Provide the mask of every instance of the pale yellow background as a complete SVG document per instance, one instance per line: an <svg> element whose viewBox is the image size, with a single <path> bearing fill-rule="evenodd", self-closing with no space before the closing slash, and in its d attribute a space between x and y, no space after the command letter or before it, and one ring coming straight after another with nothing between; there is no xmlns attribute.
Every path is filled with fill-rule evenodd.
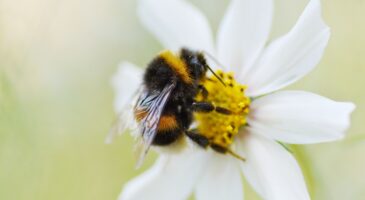
<svg viewBox="0 0 365 200"><path fill-rule="evenodd" d="M109 82L120 61L128 60L143 66L163 47L140 25L135 13L137 3L132 0L1 0L0 5L0 199L5 200L85 200L116 199L123 184L128 180L141 172L152 163L155 155L150 154L143 169L135 171L132 150L132 139L127 135L120 137L111 145L103 144L104 138L114 118L113 107L113 92ZM308 90L338 100L349 100L357 103L357 108L353 115L352 126L346 139L336 143L312 145L296 148L295 154L300 158L313 199L322 200L365 199L365 130L364 126L365 110L365 0L327 0L323 1L324 17L332 30L332 36L322 61L314 71L290 88ZM307 1L301 0L278 0L272 39L284 33L296 20ZM199 0L193 2L207 14L215 30L228 2L228 0ZM258 198L246 184L247 199Z"/></svg>

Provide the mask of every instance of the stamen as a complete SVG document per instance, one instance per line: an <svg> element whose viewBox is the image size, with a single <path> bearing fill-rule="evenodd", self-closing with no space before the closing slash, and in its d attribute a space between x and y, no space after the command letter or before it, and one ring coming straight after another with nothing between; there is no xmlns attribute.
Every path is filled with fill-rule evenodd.
<svg viewBox="0 0 365 200"><path fill-rule="evenodd" d="M247 124L246 117L249 112L250 99L245 94L246 86L239 83L234 79L234 73L226 73L220 70L219 69L216 73L228 87L223 86L220 82L217 77L213 76L207 78L202 84L207 91L209 95L198 94L196 97L196 101L202 101L211 103L221 110L231 111L228 114L216 111L208 113L196 113L195 118L198 124L198 132L210 139L210 143L221 146L226 149L228 153L243 160L244 159L231 151L229 147L233 142L234 138L239 132L239 128Z"/></svg>

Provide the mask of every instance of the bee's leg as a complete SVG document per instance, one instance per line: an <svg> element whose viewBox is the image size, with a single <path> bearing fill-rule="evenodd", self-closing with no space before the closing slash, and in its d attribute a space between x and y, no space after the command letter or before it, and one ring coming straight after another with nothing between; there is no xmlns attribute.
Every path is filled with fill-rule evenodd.
<svg viewBox="0 0 365 200"><path fill-rule="evenodd" d="M233 112L225 108L217 106L215 106L211 103L207 102L195 102L192 104L192 108L194 112L210 112L215 111L222 114L229 115Z"/></svg>
<svg viewBox="0 0 365 200"><path fill-rule="evenodd" d="M243 161L245 161L247 160L243 157L239 155L230 149L231 148L224 147L220 145L214 144L214 143L209 146L214 150L219 153L223 153L223 154L227 153L236 158Z"/></svg>
<svg viewBox="0 0 365 200"><path fill-rule="evenodd" d="M208 95L209 94L207 89L202 85L200 85L198 86L201 93L204 99L206 99Z"/></svg>
<svg viewBox="0 0 365 200"><path fill-rule="evenodd" d="M192 130L187 130L185 133L189 138L201 147L203 148L207 148L209 146L209 142L208 138L204 136L197 133L196 131Z"/></svg>

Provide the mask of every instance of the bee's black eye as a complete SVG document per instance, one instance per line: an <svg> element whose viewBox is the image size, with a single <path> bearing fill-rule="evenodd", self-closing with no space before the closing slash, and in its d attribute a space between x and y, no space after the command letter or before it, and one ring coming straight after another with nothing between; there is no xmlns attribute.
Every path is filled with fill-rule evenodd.
<svg viewBox="0 0 365 200"><path fill-rule="evenodd" d="M199 78L201 77L203 73L202 74L203 70L204 66L203 66L200 64L196 63L192 63L191 66L192 73L195 78Z"/></svg>

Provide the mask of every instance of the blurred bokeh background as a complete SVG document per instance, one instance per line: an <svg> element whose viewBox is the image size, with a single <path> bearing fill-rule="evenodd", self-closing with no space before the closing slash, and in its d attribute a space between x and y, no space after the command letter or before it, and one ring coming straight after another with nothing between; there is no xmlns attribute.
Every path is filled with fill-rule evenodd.
<svg viewBox="0 0 365 200"><path fill-rule="evenodd" d="M128 180L141 172L152 163L156 155L152 153L148 158L144 168L135 171L132 149L133 141L127 134L120 137L111 145L104 144L104 139L115 116L113 109L113 92L110 81L120 61L127 60L142 66L146 64L162 47L140 24L136 15L136 0L105 0L101 1L79 0L1 0L0 5L0 200L55 200L72 199L83 200L116 199L123 184ZM314 71L290 88L308 90L338 100L356 102L357 108L352 117L352 125L346 138L341 142L293 147L305 174L313 199L341 200L345 199L358 200L365 198L365 130L364 126L365 110L365 0L332 0L322 1L324 17L332 30L332 36L322 61ZM276 0L275 22L272 39L286 32L294 23L306 4L308 0ZM212 27L216 30L229 0L192 0L209 17ZM259 199L246 183L246 196L250 199Z"/></svg>

